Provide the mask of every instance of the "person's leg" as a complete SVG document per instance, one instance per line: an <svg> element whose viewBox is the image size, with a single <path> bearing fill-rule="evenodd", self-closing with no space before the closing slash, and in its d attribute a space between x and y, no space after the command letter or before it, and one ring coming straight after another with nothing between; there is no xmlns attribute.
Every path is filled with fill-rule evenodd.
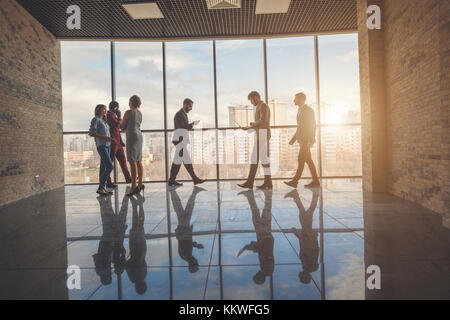
<svg viewBox="0 0 450 320"><path fill-rule="evenodd" d="M264 184L258 187L260 189L270 189L273 187L272 182L271 176L270 159L270 142L268 138L267 137L267 130L263 129L265 130L261 130L260 135L259 149L260 153L259 157L261 160L262 165L264 173Z"/></svg>
<svg viewBox="0 0 450 320"><path fill-rule="evenodd" d="M129 161L131 172L131 184L132 182L130 193L133 193L136 187L136 174L137 176L136 162L132 161Z"/></svg>
<svg viewBox="0 0 450 320"><path fill-rule="evenodd" d="M251 155L250 160L251 161L249 173L246 181L242 184L238 184L238 186L245 188L253 188L254 180L257 172L259 160L258 149L258 142L257 135L255 135L255 139Z"/></svg>
<svg viewBox="0 0 450 320"><path fill-rule="evenodd" d="M301 145L298 157L298 167L295 175L293 179L293 181L298 182L300 179L302 175L307 156L307 149L305 146Z"/></svg>
<svg viewBox="0 0 450 320"><path fill-rule="evenodd" d="M314 162L313 162L311 153L310 148L307 148L306 158L306 162L309 168L312 175L313 181L314 182L319 182L319 178L317 172Z"/></svg>
<svg viewBox="0 0 450 320"><path fill-rule="evenodd" d="M116 145L112 143L110 146L110 155L111 161L114 165L115 156L116 152L117 148L116 150ZM107 180L107 186L108 186L113 184L110 175Z"/></svg>
<svg viewBox="0 0 450 320"><path fill-rule="evenodd" d="M100 177L99 187L100 189L104 189L106 185L106 182L109 176L113 169L113 167L110 156L109 147L110 146L102 146L98 148L102 164L101 167L103 170ZM103 169L102 167L103 164Z"/></svg>
<svg viewBox="0 0 450 320"><path fill-rule="evenodd" d="M142 161L137 161L136 163L137 169L138 185L139 188L143 187L142 186L143 180L143 168Z"/></svg>
<svg viewBox="0 0 450 320"><path fill-rule="evenodd" d="M124 150L122 146L119 146L115 156L116 156L117 160L119 163L124 176L127 183L131 182L131 176L127 165L126 156Z"/></svg>
<svg viewBox="0 0 450 320"><path fill-rule="evenodd" d="M187 152L187 156L189 160L187 161L188 163L183 162L184 165L187 171L191 177L195 185L200 184L198 183L203 183L205 180L200 179L195 173L194 170L189 152Z"/></svg>
<svg viewBox="0 0 450 320"><path fill-rule="evenodd" d="M103 151L103 146L99 146L97 149L100 159L99 177L99 188L97 189L101 190L105 189L106 186L101 183L102 182L102 178L103 174L105 171L105 165L102 157Z"/></svg>
<svg viewBox="0 0 450 320"><path fill-rule="evenodd" d="M174 183L175 183L176 178L181 166L182 165L180 165L173 163L172 164L170 172L170 177L168 182L170 185Z"/></svg>

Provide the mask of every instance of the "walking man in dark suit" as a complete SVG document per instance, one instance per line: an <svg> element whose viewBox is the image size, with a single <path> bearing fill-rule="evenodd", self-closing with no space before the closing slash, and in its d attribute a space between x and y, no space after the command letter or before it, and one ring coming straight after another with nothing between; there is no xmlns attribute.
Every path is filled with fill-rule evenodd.
<svg viewBox="0 0 450 320"><path fill-rule="evenodd" d="M311 154L311 148L317 140L315 139L316 133L316 127L315 114L312 108L305 104L306 100L306 95L303 93L297 93L294 102L298 107L297 122L297 129L295 134L289 143L291 146L297 141L300 145L300 149L298 157L298 167L295 175L293 179L285 184L294 188L297 188L298 182L302 175L305 163L307 163L314 181L304 186L308 188L319 187L320 184L317 172Z"/></svg>
<svg viewBox="0 0 450 320"><path fill-rule="evenodd" d="M187 131L192 130L194 126L198 124L199 120L189 123L188 116L187 114L192 110L193 106L193 101L187 97L183 102L183 107L175 114L174 121L174 126L175 130L172 142L173 142L176 147L180 143L185 139L182 145L186 146L189 142L189 135ZM181 162L183 163L187 171L191 177L195 185L205 182L205 180L198 178L194 172L192 164L191 158L186 148L182 147L175 156L171 167L170 176L168 183L169 186L181 186L182 184L176 181L176 177L179 171L181 166ZM185 129L183 130L177 130L178 129Z"/></svg>
<svg viewBox="0 0 450 320"><path fill-rule="evenodd" d="M246 188L253 188L254 180L257 172L259 160L261 161L264 172L264 183L256 188L261 189L272 189L272 183L270 165L270 140L271 136L270 127L270 110L266 103L262 101L258 92L254 91L249 93L248 98L252 104L256 107L255 114L255 121L250 123L250 127L244 127L243 130L254 130L255 132L254 144L251 156L251 162L249 174L246 182L242 184L238 184L239 187Z"/></svg>

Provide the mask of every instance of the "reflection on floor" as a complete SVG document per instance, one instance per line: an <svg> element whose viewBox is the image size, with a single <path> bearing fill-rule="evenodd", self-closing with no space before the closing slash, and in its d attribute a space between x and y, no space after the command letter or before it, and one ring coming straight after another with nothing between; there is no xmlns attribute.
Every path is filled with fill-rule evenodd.
<svg viewBox="0 0 450 320"><path fill-rule="evenodd" d="M351 299L450 298L450 231L443 227L440 216L392 196L361 192L361 180L324 180L320 189L312 190L299 188L297 192L277 181L273 191L238 191L235 182L206 182L200 189L188 183L175 190L167 190L164 183L146 184L145 197L129 198L125 196L127 186L121 185L112 197L95 197L96 186L70 186L0 208L0 299L28 298L47 299ZM381 270L381 289L370 290L366 287L367 267L377 265ZM80 289L67 289L67 266L80 267Z"/></svg>

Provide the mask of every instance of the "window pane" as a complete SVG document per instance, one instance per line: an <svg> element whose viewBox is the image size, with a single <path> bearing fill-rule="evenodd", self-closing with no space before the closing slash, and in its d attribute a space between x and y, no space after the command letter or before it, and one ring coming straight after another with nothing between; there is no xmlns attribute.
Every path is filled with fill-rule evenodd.
<svg viewBox="0 0 450 320"><path fill-rule="evenodd" d="M249 113L250 117L250 121L253 121L253 108L247 98L249 92L255 90L259 92L263 100L265 99L264 78L264 61L263 40L225 40L216 42L217 89L218 109L218 121L219 127L237 127L237 125L233 120L233 113ZM241 111L241 109L246 109L249 108L249 111ZM243 126L247 123L238 123Z"/></svg>
<svg viewBox="0 0 450 320"><path fill-rule="evenodd" d="M320 78L321 100L321 123L326 124L353 123L361 123L360 104L359 71L358 50L358 34L346 34L342 35L319 36L319 60Z"/></svg>
<svg viewBox="0 0 450 320"><path fill-rule="evenodd" d="M65 184L99 183L99 173L100 159L96 147L94 138L90 137L86 134L77 134L75 135L64 135L64 158L65 180Z"/></svg>
<svg viewBox="0 0 450 320"><path fill-rule="evenodd" d="M88 131L91 119L94 115L94 109L97 104L109 104L111 97L111 77L110 54L110 42L101 42L61 41L62 91L63 115L63 131Z"/></svg>
<svg viewBox="0 0 450 320"><path fill-rule="evenodd" d="M143 133L143 147L142 152L143 174L143 178L145 182L158 181L165 181L165 157L164 136L164 132L158 133ZM125 182L125 179L123 175L122 171L118 162L117 161L118 182ZM126 134L124 132L121 137L126 145ZM127 162L128 169L130 169L128 164ZM113 172L111 176L113 178ZM126 146L125 149L125 154L126 152Z"/></svg>
<svg viewBox="0 0 450 320"><path fill-rule="evenodd" d="M269 93L269 105L271 109L271 125L296 125L297 107L293 102L296 93L303 92L307 95L307 104L316 110L315 69L314 46L314 37L298 37L294 38L267 39L267 46L268 89Z"/></svg>
<svg viewBox="0 0 450 320"><path fill-rule="evenodd" d="M220 170L220 179L246 179L248 175L250 161L254 140L254 135L241 130L219 130L218 147ZM271 171L274 178L293 178L297 168L299 147L297 143L292 146L288 144L295 132L295 128L289 129L272 129L272 136L270 142ZM316 145L311 150L315 164L318 171L317 152ZM262 167L260 164L256 178L261 178L264 176ZM305 167L302 177L311 177L308 166Z"/></svg>
<svg viewBox="0 0 450 320"><path fill-rule="evenodd" d="M213 128L215 123L214 92L213 46L211 41L196 41L192 42L174 42L166 43L167 97L167 104L168 128L174 128L173 118L175 114L181 107L185 98L189 98L194 101L194 105L193 109L189 114L190 121L197 120L201 120L199 126L206 128Z"/></svg>
<svg viewBox="0 0 450 320"><path fill-rule="evenodd" d="M361 145L361 126L346 126L344 127L322 127L322 147L323 169L323 176L362 176Z"/></svg>
<svg viewBox="0 0 450 320"><path fill-rule="evenodd" d="M204 130L206 131L197 130L195 131L190 131L190 143L187 147L189 152L194 169L195 174L202 179L216 179L216 137L215 130ZM172 142L173 132L168 133L169 159L169 171L172 164L176 148ZM184 164L178 173L177 180L191 180L191 178L184 167Z"/></svg>
<svg viewBox="0 0 450 320"><path fill-rule="evenodd" d="M142 103L141 110L143 114L143 121L141 125L141 129L164 129L163 89L162 43L156 42L116 42L116 96L121 108L123 114L129 107L129 98L135 94L142 98Z"/></svg>

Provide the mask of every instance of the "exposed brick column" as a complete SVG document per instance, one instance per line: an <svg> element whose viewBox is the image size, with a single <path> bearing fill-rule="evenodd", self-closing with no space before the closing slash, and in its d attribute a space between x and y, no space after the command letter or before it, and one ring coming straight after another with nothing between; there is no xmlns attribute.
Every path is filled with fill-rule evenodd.
<svg viewBox="0 0 450 320"><path fill-rule="evenodd" d="M363 181L363 186L365 190L376 192L387 192L387 186L386 116L386 103L384 63L384 34L383 29L379 30L369 30L366 24L368 15L367 12L367 7L373 4L381 7L381 0L358 0L358 22L359 44L359 58L361 90L362 143Z"/></svg>
<svg viewBox="0 0 450 320"><path fill-rule="evenodd" d="M439 25L440 59L440 70L441 68L440 79L441 105L441 142L442 146L441 151L441 171L444 176L442 190L444 213L443 219L445 227L450 228L450 147L450 1L441 1L439 6L440 18Z"/></svg>
<svg viewBox="0 0 450 320"><path fill-rule="evenodd" d="M64 168L62 122L61 68L60 49L59 41L22 7L14 0L2 0L0 8L0 133L1 140L0 163L0 206L24 198L63 186L64 182Z"/></svg>

